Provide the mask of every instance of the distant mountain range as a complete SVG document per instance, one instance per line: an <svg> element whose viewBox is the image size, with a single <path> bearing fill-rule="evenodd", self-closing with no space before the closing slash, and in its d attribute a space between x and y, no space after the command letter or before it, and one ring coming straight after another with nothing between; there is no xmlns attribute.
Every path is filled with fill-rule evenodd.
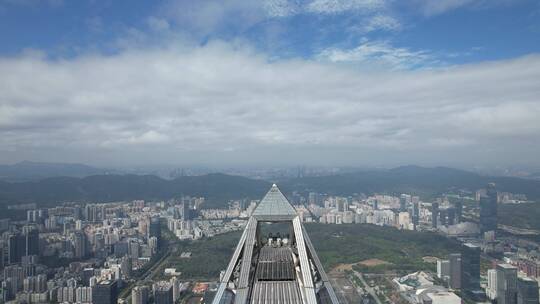
<svg viewBox="0 0 540 304"><path fill-rule="evenodd" d="M16 182L0 181L0 203L9 203L34 202L42 204L48 204L66 201L106 202L139 199L161 199L165 200L186 195L207 197L208 202L205 207L224 207L227 200L243 198L258 199L267 191L271 184L267 181L250 179L245 177L221 174L214 174L180 177L173 180L167 180L151 175L94 175L81 178L75 177L52 177L34 181ZM414 166L407 166L388 170L368 171L328 176L295 178L277 181L284 192L289 194L293 191L307 192L312 191L334 195L351 195L355 193L412 193L425 197L432 197L451 190L467 189L473 191L483 187L489 182L495 182L499 190L525 194L531 199L540 200L540 181L509 177L488 177L465 171L441 167L433 168L426 168Z"/></svg>
<svg viewBox="0 0 540 304"><path fill-rule="evenodd" d="M38 162L24 161L11 165L0 165L0 180L15 181L23 181L36 180L45 178L62 176L67 177L83 177L93 175L98 175L107 173L111 170L101 169L81 164L57 163L50 163Z"/></svg>
<svg viewBox="0 0 540 304"><path fill-rule="evenodd" d="M536 172L531 174L527 177L533 179L540 180L540 172Z"/></svg>
<svg viewBox="0 0 540 304"><path fill-rule="evenodd" d="M286 181L287 188L294 189L298 191L314 191L331 194L350 195L356 193L412 193L423 196L433 196L452 190L458 190L462 189L473 191L485 187L487 183L496 182L498 191L526 194L529 199L540 200L540 181L513 177L484 176L472 172L443 167L428 168L416 166L404 166L388 170L368 171L338 175L292 179Z"/></svg>
<svg viewBox="0 0 540 304"><path fill-rule="evenodd" d="M209 175L181 177L173 180L167 180L151 175L95 175L82 178L68 177L53 177L36 181L18 182L0 182L0 203L23 203L34 202L44 204L48 204L66 201L107 202L140 199L149 200L153 199L164 200L181 197L182 195L203 196L207 198L211 204L215 201L226 202L230 199L247 197L260 198L270 186L269 182L249 179L244 177L219 174L207 174Z"/></svg>

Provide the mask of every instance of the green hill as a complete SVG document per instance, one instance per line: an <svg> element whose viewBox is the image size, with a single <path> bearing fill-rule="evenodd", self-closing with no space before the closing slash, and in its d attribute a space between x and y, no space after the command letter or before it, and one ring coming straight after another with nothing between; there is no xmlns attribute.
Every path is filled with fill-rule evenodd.
<svg viewBox="0 0 540 304"><path fill-rule="evenodd" d="M209 207L213 204L225 204L229 199L240 198L261 198L270 186L270 182L250 179L244 177L219 174L207 174L209 175L181 177L173 180L165 180L155 176L147 175L98 175L81 178L65 177L47 178L39 181L21 182L0 182L0 202L5 204L28 203L51 204L66 201L106 202L139 199L169 199L185 195L207 197Z"/></svg>
<svg viewBox="0 0 540 304"><path fill-rule="evenodd" d="M0 180L13 181L21 181L36 180L51 177L65 176L74 177L82 177L101 174L110 173L111 170L102 169L89 166L83 164L69 163L54 163L38 162L24 161L10 165L0 165Z"/></svg>
<svg viewBox="0 0 540 304"><path fill-rule="evenodd" d="M427 256L446 257L448 254L459 250L457 241L433 233L409 231L403 231L390 227L384 227L373 225L341 225L307 224L306 228L321 261L327 271L341 263L354 263L368 259L380 259L393 264L389 268L400 272L415 271L422 269L433 269L434 265L424 263L422 257ZM182 272L182 279L190 279L205 280L218 278L221 270L225 269L241 236L241 232L233 232L197 241L183 241L179 242L177 251L162 268L173 267ZM181 258L180 253L190 251L193 256L189 259Z"/></svg>
<svg viewBox="0 0 540 304"><path fill-rule="evenodd" d="M153 199L166 200L184 195L197 196L204 196L208 202L204 207L226 207L227 200L241 198L260 199L270 187L270 182L223 174L210 174L199 176L185 176L170 181L151 175L97 175L80 178L72 177L53 177L36 181L16 182L0 182L0 204L8 204L35 202L41 204L49 204L67 201L81 201L104 202L139 199ZM495 182L499 191L525 194L531 199L540 200L540 181L505 177L488 177L465 171L439 167L435 168L427 168L408 166L389 170L367 171L338 175L289 179L279 181L280 188L286 193L297 191L305 192L312 191L337 195L351 195L355 193L411 193L426 197L432 197L452 190L463 189L473 191L483 187L489 182Z"/></svg>
<svg viewBox="0 0 540 304"><path fill-rule="evenodd" d="M337 195L351 195L355 193L412 193L426 197L435 196L453 190L465 189L471 191L485 187L487 183L495 182L499 191L525 194L531 199L540 200L540 181L508 177L489 177L466 171L442 167L428 168L413 166L406 166L389 170L365 171L339 175L297 178L283 181L288 189L293 189L299 191L314 191Z"/></svg>

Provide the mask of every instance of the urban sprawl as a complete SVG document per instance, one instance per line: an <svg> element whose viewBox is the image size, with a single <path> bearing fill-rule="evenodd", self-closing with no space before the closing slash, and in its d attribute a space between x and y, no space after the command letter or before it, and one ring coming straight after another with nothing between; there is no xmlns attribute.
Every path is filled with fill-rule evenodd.
<svg viewBox="0 0 540 304"><path fill-rule="evenodd" d="M161 262L173 251L175 242L189 241L194 242L228 232L243 230L259 201L242 199L230 201L227 209L204 209L205 197L186 197L166 201L142 201L99 203L62 203L50 208L39 208L34 204L19 204L10 206L10 210L26 212L26 220L1 219L0 264L2 269L1 284L1 301L8 303L178 303L196 295L207 303L212 300L205 297L215 291L219 282L186 280L177 268L159 268ZM498 192L494 183L473 193L457 192L427 201L410 194L334 196L314 192L304 193L294 192L288 196L302 222L334 225L369 224L394 227L401 230L415 230L441 234L461 241L461 250L447 256L425 257L426 262L436 264L436 271L419 270L403 276L386 277L387 288L383 288L381 277L355 271L349 273L351 286L336 286L337 290L347 287L356 289L362 296L363 303L463 303L539 303L537 280L540 276L540 252L537 243L518 236L527 232L497 224L497 209L499 204L518 204L528 200L524 195ZM191 259L192 252L181 252L181 258ZM481 271L481 263L489 264L487 271ZM502 237L496 231L509 232Z"/></svg>

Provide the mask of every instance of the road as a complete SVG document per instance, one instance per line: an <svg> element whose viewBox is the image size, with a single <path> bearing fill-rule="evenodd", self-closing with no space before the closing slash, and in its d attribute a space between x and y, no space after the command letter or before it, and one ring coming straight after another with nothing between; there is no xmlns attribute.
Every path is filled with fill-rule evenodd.
<svg viewBox="0 0 540 304"><path fill-rule="evenodd" d="M362 274L356 271L354 271L354 275L355 274L357 278L359 278L364 286L364 288L375 300L377 304L383 304L376 293L375 292L373 288L367 284L367 283L364 279Z"/></svg>
<svg viewBox="0 0 540 304"><path fill-rule="evenodd" d="M344 304L352 304L361 302L361 293L359 293L355 285L345 273L339 273L331 273L329 276L330 281L338 298L339 303Z"/></svg>
<svg viewBox="0 0 540 304"><path fill-rule="evenodd" d="M149 281L156 275L159 270L161 265L166 261L173 251L174 246L169 246L168 245L167 250L163 256L157 261L143 274L140 277L137 281L141 280L145 282ZM122 291L122 294L128 293L125 297L126 301L130 304L131 294L131 289L137 284L133 284L133 285L126 290L127 291Z"/></svg>
<svg viewBox="0 0 540 304"><path fill-rule="evenodd" d="M511 226L499 224L498 227L498 228L515 235L539 235L540 233L539 231L532 229L519 228Z"/></svg>

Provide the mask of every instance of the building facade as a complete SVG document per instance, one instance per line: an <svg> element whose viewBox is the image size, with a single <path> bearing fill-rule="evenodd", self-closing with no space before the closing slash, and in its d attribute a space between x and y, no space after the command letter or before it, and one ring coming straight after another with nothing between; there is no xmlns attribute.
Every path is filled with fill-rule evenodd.
<svg viewBox="0 0 540 304"><path fill-rule="evenodd" d="M496 269L497 271L497 304L517 304L517 268L509 264L499 264Z"/></svg>

